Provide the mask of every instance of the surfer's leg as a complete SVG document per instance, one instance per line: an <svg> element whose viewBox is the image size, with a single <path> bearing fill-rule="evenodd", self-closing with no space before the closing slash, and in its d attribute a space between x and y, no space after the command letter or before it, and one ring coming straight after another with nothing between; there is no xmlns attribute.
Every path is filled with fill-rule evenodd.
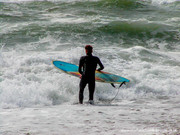
<svg viewBox="0 0 180 135"><path fill-rule="evenodd" d="M88 84L89 90L89 99L90 101L93 100L95 88L95 80L91 80Z"/></svg>
<svg viewBox="0 0 180 135"><path fill-rule="evenodd" d="M83 95L85 86L86 88L87 81L86 81L83 79L81 79L79 86L80 87L79 94L79 103L82 104L83 104L83 100L84 96Z"/></svg>

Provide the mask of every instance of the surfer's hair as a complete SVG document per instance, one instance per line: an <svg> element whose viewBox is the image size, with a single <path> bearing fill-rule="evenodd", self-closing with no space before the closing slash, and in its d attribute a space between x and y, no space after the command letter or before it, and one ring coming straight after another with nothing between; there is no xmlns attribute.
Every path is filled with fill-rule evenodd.
<svg viewBox="0 0 180 135"><path fill-rule="evenodd" d="M86 50L91 51L93 50L93 47L90 45L86 45L85 48Z"/></svg>

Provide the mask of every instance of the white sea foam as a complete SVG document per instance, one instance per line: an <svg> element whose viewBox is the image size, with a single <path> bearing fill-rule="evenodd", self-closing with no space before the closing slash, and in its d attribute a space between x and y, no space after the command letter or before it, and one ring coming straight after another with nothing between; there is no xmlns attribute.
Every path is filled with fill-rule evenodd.
<svg viewBox="0 0 180 135"><path fill-rule="evenodd" d="M51 63L52 60L61 60L72 63L77 64L79 60L80 56L84 54L83 48L77 47L69 50L56 52L44 52L38 53L34 52L30 53L27 52L23 54L17 51L9 53L5 51L3 55L3 60L7 62L8 67L2 67L2 73L3 71L2 80L0 86L1 87L0 102L2 108L20 107L41 106L60 104L67 102L73 102L77 101L78 91L78 87L79 79L68 75L63 73L59 70L55 69ZM166 53L154 51L149 50L138 46L127 49L113 48L99 50L95 48L95 55L100 56L98 57L105 56L101 58L105 66L105 70L122 76L128 78L131 82L125 86L122 87L116 99L127 99L129 100L143 98L157 98L160 96L173 96L180 95L179 90L180 85L180 81L179 66L172 66L174 61L175 64L179 62L179 53L167 52ZM110 85L101 83L97 83L96 88L96 95L95 93L96 100L107 100L112 99L115 94L116 94L117 90L111 87ZM87 98L88 93L86 89L85 97Z"/></svg>
<svg viewBox="0 0 180 135"><path fill-rule="evenodd" d="M1 126L0 132L2 135L21 134L40 135L59 134L74 134L83 135L87 134L92 135L96 134L101 135L118 134L129 135L133 134L134 135L150 135L154 134L158 135L165 134L178 134L179 132L178 126L179 122L179 113L177 109L179 109L171 107L180 100L166 100L162 101L148 100L138 100L134 101L123 101L117 104L100 104L92 106L90 105L64 105L51 107L41 108L10 109L2 110L1 109L0 114L4 119L0 120L2 124L7 126Z"/></svg>
<svg viewBox="0 0 180 135"><path fill-rule="evenodd" d="M152 0L153 5L154 4L159 4L157 5L163 4L167 4L176 2L180 1L180 0Z"/></svg>
<svg viewBox="0 0 180 135"><path fill-rule="evenodd" d="M70 2L68 3L79 1L83 1L81 0L0 0L0 2L12 3L25 2L30 2L39 1L43 1L56 2L68 2L66 3ZM94 1L99 1L97 0L91 0Z"/></svg>
<svg viewBox="0 0 180 135"><path fill-rule="evenodd" d="M1 70L3 74L2 79L0 86L1 90L0 99L1 107L5 108L13 106L26 107L30 106L59 104L68 100L69 94L73 94L72 96L76 95L75 93L78 89L78 78L72 78L60 72L59 70L55 69L51 63L52 60L63 60L69 62L77 62L76 58L72 55L76 55L78 50L74 49L75 52L71 51L71 55L67 55L65 51L56 53L57 52L52 52L48 55L47 53L38 53L40 54L32 53L19 54L15 51L10 53L4 52L3 60L6 61L6 67L2 66Z"/></svg>

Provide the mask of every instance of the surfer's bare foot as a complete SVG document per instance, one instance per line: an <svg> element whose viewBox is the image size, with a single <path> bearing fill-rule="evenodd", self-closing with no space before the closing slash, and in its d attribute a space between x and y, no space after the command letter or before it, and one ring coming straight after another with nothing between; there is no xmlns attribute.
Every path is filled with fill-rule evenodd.
<svg viewBox="0 0 180 135"><path fill-rule="evenodd" d="M93 100L89 100L88 103L92 105L94 105L94 101Z"/></svg>

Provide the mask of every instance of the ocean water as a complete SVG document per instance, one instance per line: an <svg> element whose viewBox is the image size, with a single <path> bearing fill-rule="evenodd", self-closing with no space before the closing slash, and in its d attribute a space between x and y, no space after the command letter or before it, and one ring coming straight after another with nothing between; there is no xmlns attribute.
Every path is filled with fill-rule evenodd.
<svg viewBox="0 0 180 135"><path fill-rule="evenodd" d="M80 111L83 107L87 115L82 116L88 117L88 110L89 106L79 106L73 105L78 99L79 79L68 75L55 68L51 63L52 60L60 60L76 64L78 64L80 56L85 55L84 48L85 44L91 44L94 48L94 54L100 58L105 67L104 71L111 72L129 79L130 83L127 84L120 89L116 99L111 102L106 103L115 96L118 90L113 88L111 85L103 83L96 83L95 102L101 104L101 111L97 114L103 114L103 111L107 111L108 115L115 114L117 104L121 108L130 111L134 110L133 105L143 108L150 107L156 109L155 113L167 114L169 119L165 115L152 124L147 123L157 119L149 117L153 113L149 109L141 126L146 127L156 127L159 123L163 124L158 128L179 132L180 118L180 82L180 0L0 0L0 104L1 116L7 115L11 117L11 112L15 112L8 121L11 123L23 117L18 115L23 112L24 116L31 117L29 111L36 115L36 111L40 109L46 110L47 118L53 111L48 108L55 109L55 112L60 113L57 108L62 108L66 110L70 116L70 111L64 108L73 108L72 111ZM0 121L0 134L20 134L29 133L34 125L30 122L34 121L29 119L29 123L28 131L20 130L23 124L13 128ZM59 134L58 126L52 132L31 131L35 134ZM126 124L121 132L129 130L134 120L134 115L130 115L132 121ZM116 128L113 132L97 132L103 134L120 133ZM86 88L85 93L85 100L88 100L88 91ZM143 113L138 113L137 118L143 117ZM74 121L78 118L71 112ZM69 134L68 130L62 130L62 133ZM70 118L67 115L62 122ZM38 127L46 129L47 127L42 125ZM121 111L122 116L128 113ZM35 110L26 111L31 108L35 108ZM95 118L103 119L99 115ZM86 132L77 132L80 134L85 134ZM139 112L142 109L134 109ZM99 131L105 131L101 127ZM95 111L100 108L94 107ZM160 110L164 107L164 111ZM104 121L100 121L97 125ZM69 128L73 126L69 124ZM114 126L118 127L118 123ZM137 126L137 123L132 126ZM133 132L138 131L134 129ZM1 120L5 121L2 117ZM92 134L96 133L95 130ZM17 115L19 116L16 120Z"/></svg>

